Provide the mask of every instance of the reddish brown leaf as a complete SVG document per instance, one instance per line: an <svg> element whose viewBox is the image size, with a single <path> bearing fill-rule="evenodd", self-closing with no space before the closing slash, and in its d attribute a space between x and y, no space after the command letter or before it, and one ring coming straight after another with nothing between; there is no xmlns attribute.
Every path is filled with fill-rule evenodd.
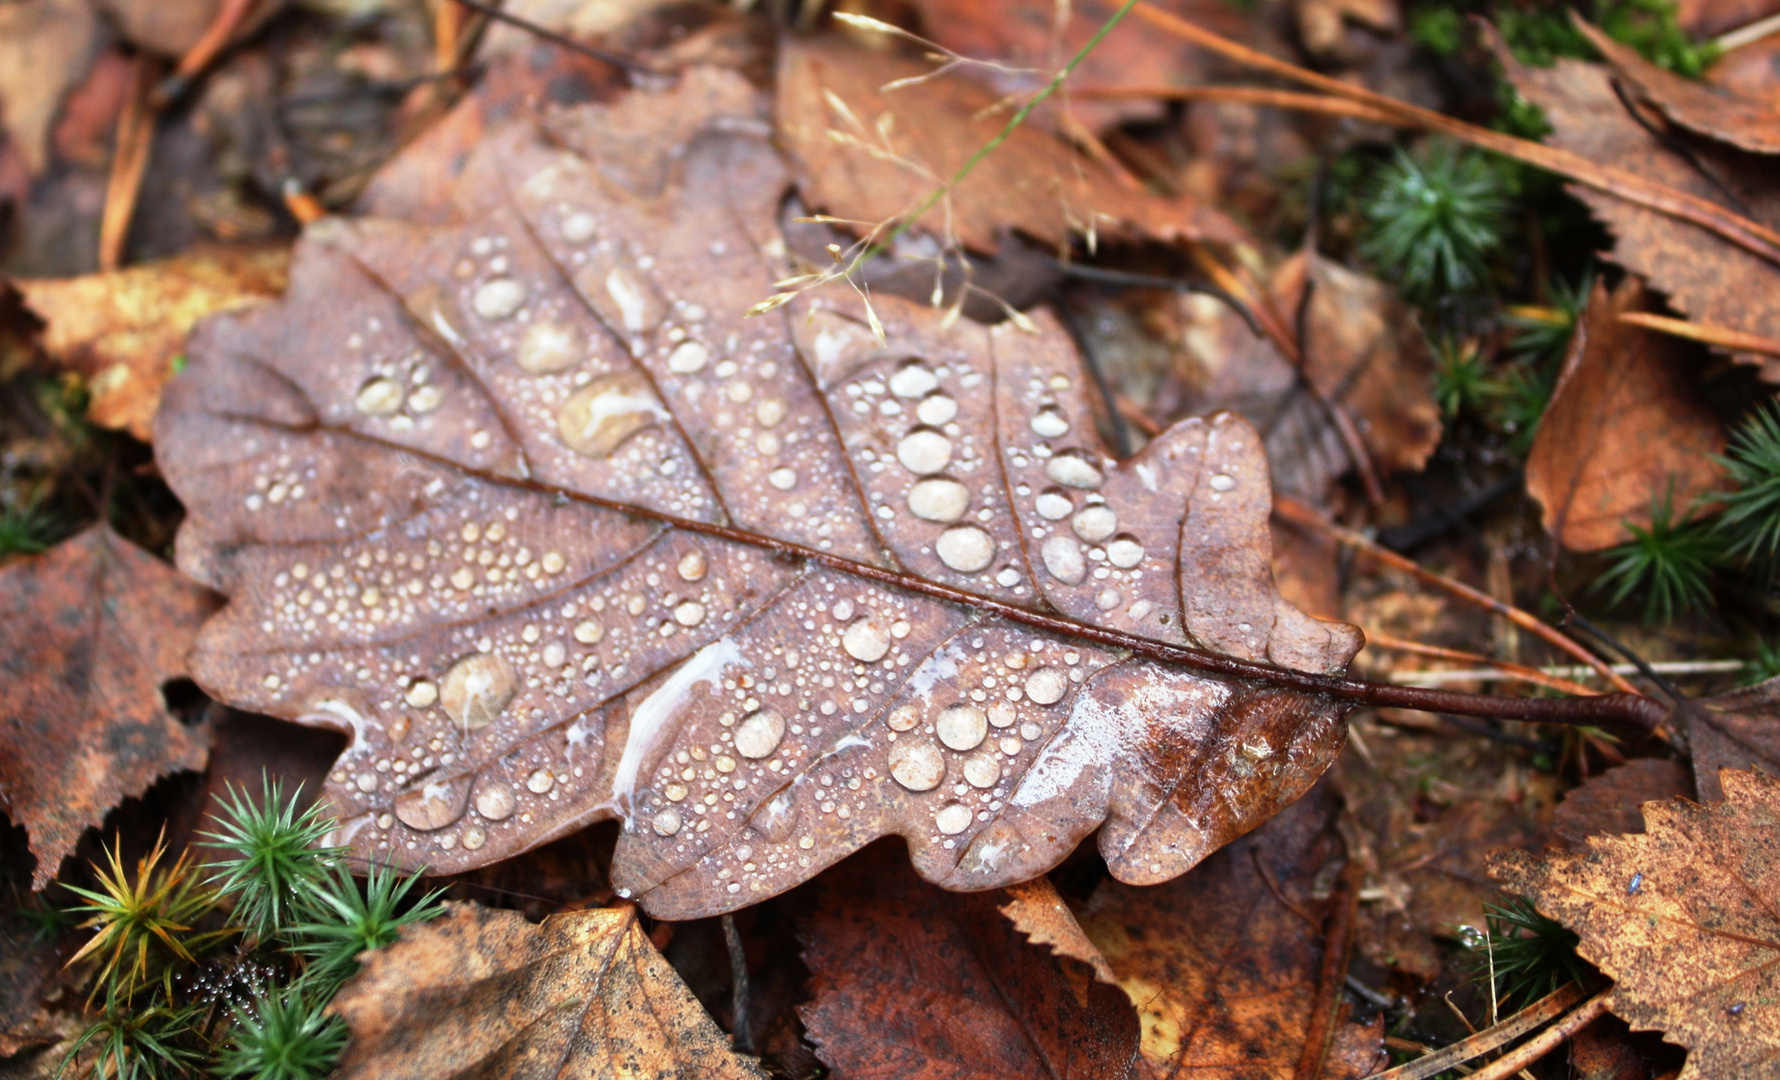
<svg viewBox="0 0 1780 1080"><path fill-rule="evenodd" d="M849 293L743 319L786 269L772 224L788 178L759 123L755 95L736 76L693 70L675 92L559 114L546 144L528 121L487 136L457 195L466 225L328 221L299 246L284 302L209 322L193 337L191 369L171 386L157 426L157 460L190 511L178 541L181 566L232 596L194 651L195 678L227 702L353 735L328 784L346 839L366 856L456 873L519 852L603 818L624 817L612 882L667 918L739 908L797 883L881 835L904 835L920 873L952 889L994 888L1043 873L1092 831L1121 881L1172 878L1306 789L1340 744L1342 704L1257 682L1224 681L1165 663L1187 645L1310 672L1340 672L1360 641L1354 628L1308 618L1278 597L1269 567L1267 470L1254 429L1229 414L1177 424L1129 462L1112 462L1095 434L1085 372L1053 318L989 329L893 297L877 301L881 346ZM638 116L674 115L685 146L651 153L602 133L644 128Z"/></svg>
<svg viewBox="0 0 1780 1080"><path fill-rule="evenodd" d="M26 279L14 281L29 309L45 323L41 343L56 365L84 376L91 391L87 417L101 426L126 430L146 442L163 385L170 378L190 327L205 316L259 301L284 290L289 257L288 250L256 248L191 253L156 263L66 279Z"/></svg>
<svg viewBox="0 0 1780 1080"><path fill-rule="evenodd" d="M1689 1050L1680 1080L1780 1077L1780 915L1776 908L1775 882L1780 879L1780 782L1761 774L1726 770L1722 777L1726 801L1705 806L1681 800L1645 806L1646 835L1591 838L1586 852L1554 852L1541 857L1510 851L1492 860L1492 873L1581 936L1578 951L1615 981L1607 1006L1637 1030L1658 1030Z"/></svg>
<svg viewBox="0 0 1780 1080"><path fill-rule="evenodd" d="M953 74L885 91L886 84L931 73L934 67L854 47L838 39L788 39L781 50L776 98L777 124L782 140L802 165L801 190L811 206L865 228L906 217L1008 123L994 92ZM1238 242L1243 232L1220 213L1184 200L1165 200L1118 184L1102 167L1074 153L1065 143L1032 128L1020 127L920 221L924 227L977 251L997 251L1004 230L1016 230L1055 250L1084 233Z"/></svg>
<svg viewBox="0 0 1780 1080"><path fill-rule="evenodd" d="M1137 888L1109 881L1098 887L1081 918L1082 927L1102 953L1143 1020L1142 1056L1150 1074L1159 1078L1292 1078L1302 1055L1322 962L1322 905L1311 895L1326 864L1340 858L1341 845L1332 828L1337 802L1321 788L1246 837L1226 847L1187 875L1159 887ZM1338 1023L1320 1077L1358 1078L1371 1072L1382 1050L1382 1031L1377 1025Z"/></svg>
<svg viewBox="0 0 1780 1080"><path fill-rule="evenodd" d="M1625 522L1649 527L1654 500L1669 499L1674 521L1689 515L1700 496L1722 485L1724 472L1712 457L1725 447L1718 418L1700 401L1684 367L1683 345L1667 335L1617 321L1618 314L1645 309L1650 302L1641 283L1630 276L1610 296L1599 282L1579 323L1556 388L1539 427L1526 467L1527 491L1542 504L1545 527L1569 550L1595 551L1628 541Z"/></svg>
<svg viewBox="0 0 1780 1080"><path fill-rule="evenodd" d="M1780 677L1722 695L1688 703L1683 713L1697 788L1701 801L1717 801L1723 797L1719 779L1721 769L1753 769L1773 775L1780 774Z"/></svg>
<svg viewBox="0 0 1780 1080"><path fill-rule="evenodd" d="M426 1080L446 1076L468 1080L541 1080L562 1077L670 1076L687 1080L758 1080L765 1075L750 1061L731 1052L728 1041L650 942L632 905L561 914L533 926L517 912L452 903L443 918L406 929L398 943L365 955L362 972L342 988L330 1008L347 1021L352 1038L335 1074L341 1080Z"/></svg>
<svg viewBox="0 0 1780 1080"><path fill-rule="evenodd" d="M1624 82L1678 125L1749 151L1766 154L1780 153L1780 113L1771 102L1729 92L1708 82L1685 78L1647 60L1633 48L1619 43L1577 15L1574 22Z"/></svg>
<svg viewBox="0 0 1780 1080"><path fill-rule="evenodd" d="M813 1000L799 1010L819 1055L837 1077L892 1076L919 1080L1046 1077L1114 1080L1136 1074L1138 1019L1120 989L1095 978L1093 967L1029 941L997 909L998 905L1029 906L1032 902L1001 891L955 897L913 878L891 846L880 844L820 878L813 913L800 921Z"/></svg>
<svg viewBox="0 0 1780 1080"><path fill-rule="evenodd" d="M1604 165L1616 167L1733 209L1769 227L1780 226L1780 188L1771 183L1772 159L1701 141L1688 147L1693 160L1676 152L1632 117L1613 89L1611 69L1564 58L1548 69L1521 65L1498 43L1497 58L1520 94L1543 109L1555 132L1548 141ZM1675 307L1697 321L1771 339L1780 338L1780 305L1770 301L1780 293L1780 267L1696 226L1574 184L1570 188L1616 235L1613 260L1641 275ZM1760 365L1765 381L1780 382L1780 360L1752 354L1736 354L1737 360Z"/></svg>
<svg viewBox="0 0 1780 1080"><path fill-rule="evenodd" d="M0 101L4 101L4 131L28 175L35 176L49 164L51 132L65 95L81 81L101 43L102 26L86 0L28 0L0 6Z"/></svg>
<svg viewBox="0 0 1780 1080"><path fill-rule="evenodd" d="M50 553L0 569L0 674L6 685L4 722L0 722L0 808L27 830L37 863L32 886L38 889L51 880L85 828L97 825L122 798L142 793L158 777L177 770L203 768L206 741L170 715L160 694L163 683L185 675L184 658L201 623L216 607L210 594L181 580L172 569L100 525L56 546Z"/></svg>
<svg viewBox="0 0 1780 1080"><path fill-rule="evenodd" d="M1683 764L1663 759L1637 759L1593 777L1567 793L1554 812L1552 823L1552 837L1564 846L1578 850L1585 849L1588 836L1633 834L1643 831L1642 806L1649 802L1691 797L1695 791Z"/></svg>

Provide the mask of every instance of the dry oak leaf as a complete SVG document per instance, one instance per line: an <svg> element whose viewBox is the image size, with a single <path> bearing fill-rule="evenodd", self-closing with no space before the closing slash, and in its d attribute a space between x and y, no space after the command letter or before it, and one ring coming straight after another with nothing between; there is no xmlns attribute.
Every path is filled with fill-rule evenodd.
<svg viewBox="0 0 1780 1080"><path fill-rule="evenodd" d="M145 442L151 437L152 421L164 383L170 378L190 328L203 317L273 297L285 289L289 252L283 247L206 250L121 270L63 279L15 279L11 284L23 295L27 308L45 323L40 344L59 367L79 373L89 382L88 418L100 426L125 430Z"/></svg>
<svg viewBox="0 0 1780 1080"><path fill-rule="evenodd" d="M797 920L810 976L811 1001L798 1009L818 1056L840 1080L865 1076L934 1080L1021 1078L1116 1080L1138 1076L1138 1021L1120 988L1096 977L1093 964L1058 953L1013 924L1018 921L1055 925L1057 913L1043 912L1045 885L956 897L912 877L892 845L882 843L862 852L817 880L812 913ZM997 906L1014 909L1010 920Z"/></svg>
<svg viewBox="0 0 1780 1080"><path fill-rule="evenodd" d="M1679 126L1755 153L1780 154L1780 114L1771 101L1749 98L1703 81L1686 78L1650 62L1632 48L1613 39L1572 12L1577 27L1608 62L1621 80Z"/></svg>
<svg viewBox="0 0 1780 1080"><path fill-rule="evenodd" d="M1148 1074L1162 1080L1184 1077L1285 1080L1295 1076L1309 1030L1323 956L1322 910L1311 894L1325 865L1342 857L1333 824L1339 805L1323 785L1252 833L1231 844L1182 877L1157 887L1137 888L1110 881L1100 884L1078 919L1138 1011L1143 1027L1141 1055ZM1326 1080L1363 1077L1371 1072L1382 1050L1382 1026L1344 1021L1337 1023L1319 1076Z"/></svg>
<svg viewBox="0 0 1780 1080"><path fill-rule="evenodd" d="M646 1076L679 1080L763 1080L764 1075L751 1061L732 1052L728 1040L642 930L635 905L563 913L533 925L517 912L451 902L444 917L406 929L397 943L365 955L361 972L341 989L329 1009L346 1020L351 1042L334 1075L339 1080L427 1080L446 1076L464 1080L541 1080L545 1078Z"/></svg>
<svg viewBox="0 0 1780 1080"><path fill-rule="evenodd" d="M1710 698L1689 701L1681 712L1685 725L1696 787L1701 801L1714 802L1724 797L1719 782L1722 769L1755 770L1780 775L1780 677Z"/></svg>
<svg viewBox="0 0 1780 1080"><path fill-rule="evenodd" d="M1611 294L1598 281L1576 329L1550 402L1539 425L1526 467L1526 490L1541 503L1546 530L1572 551L1597 551L1631 539L1624 523L1650 526L1653 498L1668 498L1676 521L1690 513L1701 496L1723 485L1723 469L1712 456L1724 449L1724 436L1716 415L1699 398L1694 380L1685 369L1687 347L1673 337L1616 320L1622 312L1647 310L1651 302L1641 282L1629 274Z"/></svg>
<svg viewBox="0 0 1780 1080"><path fill-rule="evenodd" d="M53 878L85 828L100 825L105 813L126 797L143 793L162 774L204 767L207 749L203 732L189 729L170 714L160 693L163 683L185 675L184 658L204 620L217 608L213 596L185 581L171 568L99 524L41 555L0 569L0 680L6 687L0 714L0 810L29 833L30 850L38 858L31 885L39 890Z"/></svg>
<svg viewBox="0 0 1780 1080"><path fill-rule="evenodd" d="M933 66L851 46L842 39L788 39L780 50L776 102L779 136L801 167L800 188L809 205L863 229L904 219L1006 125L997 93L954 73L889 89L889 83L931 74ZM1222 214L1184 198L1166 199L1120 185L1103 167L1075 153L1066 143L1024 124L919 220L923 227L978 251L995 252L1004 230L1017 230L1053 250L1067 246L1073 236L1088 234L1237 243L1246 239L1242 229Z"/></svg>
<svg viewBox="0 0 1780 1080"><path fill-rule="evenodd" d="M1687 157L1673 150L1670 143L1646 130L1614 91L1612 69L1565 58L1546 69L1522 65L1495 39L1496 57L1519 94L1543 110L1554 131L1547 141L1606 166L1620 168L1721 205L1769 227L1780 227L1780 187L1772 183L1773 159L1703 140L1687 140ZM1615 234L1614 261L1641 275L1676 308L1698 322L1773 339L1780 336L1780 267L1693 225L1573 183L1569 188ZM1763 380L1780 383L1780 359L1744 353L1733 355L1737 361L1760 365Z"/></svg>
<svg viewBox="0 0 1780 1080"><path fill-rule="evenodd" d="M1744 1080L1780 1076L1780 782L1760 773L1726 770L1721 776L1726 802L1702 805L1682 800L1646 805L1644 835L1590 838L1587 852L1502 853L1492 858L1491 873L1581 936L1578 952L1615 980L1608 1007L1636 1030L1659 1030L1689 1051L1679 1080Z"/></svg>
<svg viewBox="0 0 1780 1080"><path fill-rule="evenodd" d="M1649 802L1692 797L1694 790L1687 769L1681 762L1644 757L1607 770L1566 793L1552 815L1551 837L1558 845L1584 851L1588 836L1643 833L1642 806Z"/></svg>
<svg viewBox="0 0 1780 1080"><path fill-rule="evenodd" d="M156 459L189 511L177 542L181 568L231 597L193 650L194 678L231 705L350 734L326 790L358 854L449 874L493 862L605 818L624 818L612 885L664 918L737 909L797 884L881 835L902 834L922 875L951 889L994 888L1042 874L1092 832L1121 881L1166 881L1297 797L1327 765L1343 738L1345 702L1280 687L1278 668L1338 674L1361 643L1357 629L1308 617L1281 599L1270 576L1268 471L1255 430L1233 415L1181 422L1128 462L1112 461L1096 435L1087 378L1065 332L1041 312L1035 333L984 327L890 297L875 303L886 337L823 300L743 317L786 271L773 221L789 179L738 76L696 69L670 94L630 93L613 111L709 111L661 181L606 162L583 109L491 134L463 175L464 225L325 221L299 243L285 300L203 324L157 418Z"/></svg>

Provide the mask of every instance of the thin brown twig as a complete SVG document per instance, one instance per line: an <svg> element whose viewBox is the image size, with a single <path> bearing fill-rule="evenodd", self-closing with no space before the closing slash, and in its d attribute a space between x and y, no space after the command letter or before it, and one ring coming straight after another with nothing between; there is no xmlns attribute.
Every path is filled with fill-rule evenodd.
<svg viewBox="0 0 1780 1080"><path fill-rule="evenodd" d="M1589 696L1600 692L1585 685L1526 666L1461 650L1425 644L1366 629L1367 645L1389 650L1469 663L1490 668L1520 680L1578 696Z"/></svg>
<svg viewBox="0 0 1780 1080"><path fill-rule="evenodd" d="M156 114L151 104L152 90L158 78L158 62L146 56L135 58L131 94L119 116L111 165L101 217L97 258L100 271L113 271L123 264L126 244L152 148Z"/></svg>
<svg viewBox="0 0 1780 1080"><path fill-rule="evenodd" d="M1129 99L1195 101L1259 105L1330 114L1396 127L1415 127L1419 125L1397 115L1357 102L1335 97L1269 88L1231 85L1210 85L1189 87L1167 86L1139 87L1081 87L1070 90L1073 96L1089 99L1114 100Z"/></svg>
<svg viewBox="0 0 1780 1080"><path fill-rule="evenodd" d="M1356 532L1330 522L1314 509L1286 496L1275 495L1274 514L1287 521L1312 528L1387 565L1410 574L1420 580L1500 615L1566 653L1586 663L1615 687L1625 693L1638 694L1637 689L1602 660L1572 639L1530 613L1501 601L1481 591L1428 569Z"/></svg>
<svg viewBox="0 0 1780 1080"><path fill-rule="evenodd" d="M1564 1015L1582 996L1582 990L1573 983L1569 983L1504 1020L1455 1043L1405 1064L1372 1075L1366 1080L1422 1080L1472 1060ZM1518 1071L1518 1067L1503 1075Z"/></svg>
<svg viewBox="0 0 1780 1080"><path fill-rule="evenodd" d="M1331 1039L1336 1027L1336 1010L1342 999L1365 868L1358 859L1349 858L1338 877L1330 898L1330 911L1323 935L1323 949L1318 980L1300 1058L1294 1072L1294 1080L1316 1080L1322 1073Z"/></svg>
<svg viewBox="0 0 1780 1080"><path fill-rule="evenodd" d="M1780 340L1774 339L1717 326L1641 312L1624 312L1616 317L1620 322L1730 350L1780 357Z"/></svg>
<svg viewBox="0 0 1780 1080"><path fill-rule="evenodd" d="M1473 1080L1505 1080L1538 1061L1607 1011L1606 1000L1611 992L1610 988L1600 992L1532 1039L1472 1074Z"/></svg>
<svg viewBox="0 0 1780 1080"><path fill-rule="evenodd" d="M1580 154L1473 125L1360 86L1348 84L1254 50L1138 0L1131 13L1166 32L1238 62L1392 114L1405 121L1566 177L1577 183L1705 229L1767 261L1780 265L1780 233L1718 204L1627 171L1598 163Z"/></svg>

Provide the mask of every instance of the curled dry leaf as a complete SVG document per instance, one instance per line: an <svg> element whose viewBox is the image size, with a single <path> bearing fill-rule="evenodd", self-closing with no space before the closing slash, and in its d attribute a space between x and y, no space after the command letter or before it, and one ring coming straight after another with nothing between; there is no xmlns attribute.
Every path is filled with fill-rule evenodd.
<svg viewBox="0 0 1780 1080"><path fill-rule="evenodd" d="M1694 779L1701 801L1717 801L1723 797L1718 778L1722 769L1756 769L1772 775L1780 774L1780 677L1721 695L1686 703L1682 712L1694 769Z"/></svg>
<svg viewBox="0 0 1780 1080"><path fill-rule="evenodd" d="M398 943L365 955L362 971L339 991L330 1009L345 1018L352 1038L334 1076L342 1080L425 1080L445 1076L470 1080L527 1080L573 1076L652 1076L696 1080L760 1080L765 1075L749 1060L733 1053L725 1036L641 930L635 905L562 913L533 926L517 912L452 903L443 917L405 929Z"/></svg>
<svg viewBox="0 0 1780 1080"><path fill-rule="evenodd" d="M20 279L12 282L25 299L26 306L45 324L40 343L56 365L85 377L90 391L88 418L104 427L126 430L139 439L148 440L162 388L171 375L189 330L200 318L265 299L285 289L289 254L283 247L202 251L122 270L64 279Z"/></svg>
<svg viewBox="0 0 1780 1080"><path fill-rule="evenodd" d="M1548 69L1519 64L1498 40L1494 40L1496 57L1519 94L1542 109L1554 130L1548 141L1606 166L1617 167L1721 205L1770 227L1780 226L1780 188L1772 183L1773 159L1696 139L1687 146L1692 161L1641 125L1614 91L1611 68L1562 58ZM1569 187L1616 235L1613 260L1644 277L1652 287L1667 295L1672 305L1699 322L1772 339L1780 335L1780 267L1698 227L1576 184ZM1760 365L1763 380L1780 383L1780 360L1753 354L1735 354L1739 361Z"/></svg>
<svg viewBox="0 0 1780 1080"><path fill-rule="evenodd" d="M1143 1029L1141 1054L1149 1075L1159 1078L1290 1078L1304 1054L1323 957L1323 905L1311 897L1321 871L1342 853L1333 825L1339 803L1321 787L1254 832L1223 849L1187 875L1158 887L1136 888L1110 881L1099 886L1080 917L1081 926L1138 1010ZM1383 1047L1380 1024L1336 1023L1319 1076L1326 1080L1369 1075Z"/></svg>
<svg viewBox="0 0 1780 1080"><path fill-rule="evenodd" d="M501 859L603 818L624 818L612 883L665 918L739 908L796 884L879 836L901 834L923 876L955 890L1001 886L1043 873L1092 831L1120 880L1149 883L1175 876L1305 791L1340 745L1344 703L1280 686L1281 669L1337 674L1359 646L1357 629L1310 618L1280 599L1269 570L1267 466L1255 430L1230 414L1179 423L1128 462L1111 461L1095 433L1085 375L1066 334L1043 314L1034 333L977 325L893 298L876 303L881 344L863 314L820 300L743 318L786 268L772 224L788 175L757 123L753 92L734 75L695 70L673 94L631 93L615 110L708 111L665 175L609 164L584 110L558 115L545 142L528 120L486 138L457 195L467 223L420 228L392 221L325 222L298 247L286 300L202 326L157 420L157 460L190 512L178 542L180 566L232 598L193 651L194 677L231 704L352 735L327 787L348 842L365 857L452 873Z"/></svg>
<svg viewBox="0 0 1780 1080"><path fill-rule="evenodd" d="M40 889L52 879L86 827L99 825L106 812L126 797L143 793L157 777L179 770L204 767L206 740L171 716L160 693L163 683L185 675L184 657L205 618L216 609L212 596L184 581L169 567L100 524L44 554L0 570L0 675L6 688L0 728L0 809L27 830L36 865L31 886Z"/></svg>
<svg viewBox="0 0 1780 1080"><path fill-rule="evenodd" d="M1100 980L1071 943L1056 941L1058 929L1073 922L1047 886L1034 885L1017 895L1001 891L958 897L916 880L903 866L901 855L880 844L819 879L813 913L799 920L812 1000L798 1010L819 1056L839 1077L888 1076L918 1080L962 1080L966 1078L1043 1077L1118 1080L1137 1075L1138 1021L1130 1003L1118 987Z"/></svg>
<svg viewBox="0 0 1780 1080"><path fill-rule="evenodd" d="M851 46L839 39L790 39L780 49L776 102L778 133L801 166L800 188L810 205L862 229L904 219L1006 125L1010 112L997 108L998 94L954 73L885 90L890 83L931 74L933 66ZM1245 234L1220 212L1180 199L1164 199L1120 184L1101 166L1078 155L1065 142L1023 125L919 221L925 228L977 251L997 251L1003 230L1017 230L1056 251L1081 234L1240 242Z"/></svg>
<svg viewBox="0 0 1780 1080"><path fill-rule="evenodd" d="M1650 62L1632 48L1617 41L1578 16L1573 16L1575 23L1626 85L1680 126L1752 152L1767 154L1780 153L1780 112L1771 101L1747 97L1706 82L1686 78Z"/></svg>
<svg viewBox="0 0 1780 1080"><path fill-rule="evenodd" d="M1541 503L1545 528L1571 551L1596 551L1630 540L1625 523L1650 526L1653 499L1669 498L1676 521L1690 513L1701 496L1723 485L1723 469L1712 457L1724 449L1723 431L1714 413L1699 399L1695 382L1684 368L1686 346L1670 336L1618 321L1620 313L1646 310L1652 302L1642 283L1630 275L1610 294L1598 281L1580 321L1551 400L1540 423L1526 466L1526 490Z"/></svg>
<svg viewBox="0 0 1780 1080"><path fill-rule="evenodd" d="M1704 806L1682 800L1645 806L1645 835L1591 838L1586 852L1502 853L1491 862L1494 875L1580 935L1579 953L1615 980L1607 1006L1636 1030L1659 1030L1689 1051L1679 1080L1724 1080L1780 1076L1780 917L1777 913L1775 883L1780 873L1780 782L1762 774L1726 770L1721 776L1726 802Z"/></svg>

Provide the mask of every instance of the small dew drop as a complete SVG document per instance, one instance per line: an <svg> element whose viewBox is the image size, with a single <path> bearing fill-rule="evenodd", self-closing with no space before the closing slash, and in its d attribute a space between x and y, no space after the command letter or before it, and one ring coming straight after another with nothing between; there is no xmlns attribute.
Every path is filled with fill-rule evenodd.
<svg viewBox="0 0 1780 1080"><path fill-rule="evenodd" d="M1070 515L1074 508L1071 498L1065 493L1055 490L1047 490L1036 497L1035 507L1040 516L1048 520L1056 521Z"/></svg>
<svg viewBox="0 0 1780 1080"><path fill-rule="evenodd" d="M479 317L492 321L504 319L516 313L525 302L526 290L522 284L510 278L496 278L478 287L472 299L472 308Z"/></svg>
<svg viewBox="0 0 1780 1080"><path fill-rule="evenodd" d="M1209 485L1214 491L1227 492L1235 488L1235 481L1232 476L1222 473L1212 474L1209 480Z"/></svg>
<svg viewBox="0 0 1780 1080"><path fill-rule="evenodd" d="M555 776L547 769L540 768L534 771L527 777L526 784L527 789L536 794L544 794L549 792L555 783Z"/></svg>
<svg viewBox="0 0 1780 1080"><path fill-rule="evenodd" d="M602 623L596 619L588 619L580 622L573 628L573 635L577 642L584 644L596 644L604 638L605 630Z"/></svg>
<svg viewBox="0 0 1780 1080"><path fill-rule="evenodd" d="M360 413L369 416L389 416L399 411L403 405L405 392L401 384L395 379L380 376L367 380L356 394L354 405Z"/></svg>

